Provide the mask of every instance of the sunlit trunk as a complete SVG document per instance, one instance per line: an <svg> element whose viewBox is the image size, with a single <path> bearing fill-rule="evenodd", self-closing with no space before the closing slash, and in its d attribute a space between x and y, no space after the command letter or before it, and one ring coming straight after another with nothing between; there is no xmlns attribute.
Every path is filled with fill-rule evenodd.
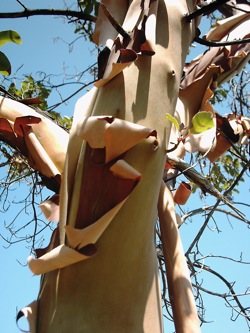
<svg viewBox="0 0 250 333"><path fill-rule="evenodd" d="M157 205L170 129L170 123L166 120L165 113L174 113L184 61L193 35L193 24L185 21L184 16L188 11L193 10L193 1L175 0L159 1L158 7L156 37L153 55L139 55L137 60L110 81L78 102L66 160L61 193L60 242L68 244L68 235L64 236L64 224L77 229L82 229L98 220L110 210L124 200L110 223L95 244L96 254L87 259L58 270L54 270L43 275L39 297L37 333L73 332L104 333L137 333L141 332L158 333L163 332L160 289L154 237L155 222L157 218ZM79 128L85 116L98 116L107 115L146 127L152 130L150 135L109 161L104 161L107 150L93 148L79 137ZM109 171L115 161L122 159L141 175L132 183L128 180L118 179ZM131 1L135 4L142 1ZM119 130L116 137L119 141ZM126 1L120 1L123 6Z"/></svg>

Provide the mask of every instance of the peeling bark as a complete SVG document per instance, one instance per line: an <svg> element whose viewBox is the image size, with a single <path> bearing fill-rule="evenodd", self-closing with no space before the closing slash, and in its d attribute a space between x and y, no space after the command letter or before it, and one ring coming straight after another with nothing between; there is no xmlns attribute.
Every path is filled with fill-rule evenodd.
<svg viewBox="0 0 250 333"><path fill-rule="evenodd" d="M123 185L113 181L108 174L100 151L90 151L88 146L77 134L77 127L84 121L84 117L107 115L149 128L157 132L157 138L151 137L145 139L122 154L122 158L142 175L141 180L97 242L97 254L92 258L44 275L39 296L39 306L37 332L83 332L130 332L159 333L163 331L160 290L154 239L154 227L157 216L157 205L165 159L165 153L171 127L165 120L165 112L174 113L183 65L192 36L193 25L184 21L184 16L189 10L185 1L159 1L156 31L155 56L139 55L137 60L100 88L93 90L78 103L75 113L73 128L71 133L63 178L61 194L60 235L62 244L69 242L65 236L64 225L81 228L97 220L112 204L117 195L117 189ZM140 13L140 1L116 1L116 10L120 3L132 6ZM189 1L188 5L192 6L194 1ZM86 220L84 210L88 211Z"/></svg>
<svg viewBox="0 0 250 333"><path fill-rule="evenodd" d="M165 117L166 112L174 114L184 62L195 29L194 24L186 21L183 16L194 9L194 0L174 2L170 0L102 1L112 15L117 17L119 23L129 34L129 41L125 41L121 36L113 31L110 38L115 42L110 51L106 69L101 71L103 76L95 88L77 102L66 158L60 195L59 251L68 248L81 254L81 249L92 252L82 240L75 242L78 236L93 226L119 203L126 199L102 233L94 239L95 255L68 266L50 266L44 271L34 266L37 259L29 259L35 273L43 272L38 300L37 333L59 332L119 333L163 333L162 309L154 235L155 222L157 218L157 206L170 131L170 124ZM107 142L110 142L109 119L122 120L122 130L129 124L154 134L141 139L114 154L114 144L109 152ZM97 127L104 127L104 132L99 128L94 136L90 138L82 129L86 120L91 120L93 116L101 119L103 115L109 124L97 123ZM124 161L119 166L125 164L139 176L136 181L124 179L114 166L119 161ZM117 141L121 139L122 135L119 129L114 133ZM199 332L197 321L192 331ZM106 40L102 35L98 32L98 40ZM38 261L43 265L42 261L48 260L42 256ZM153 34L150 28L155 21L155 28ZM174 296L180 296L175 288ZM132 134L127 130L128 139ZM105 45L110 48L110 40Z"/></svg>

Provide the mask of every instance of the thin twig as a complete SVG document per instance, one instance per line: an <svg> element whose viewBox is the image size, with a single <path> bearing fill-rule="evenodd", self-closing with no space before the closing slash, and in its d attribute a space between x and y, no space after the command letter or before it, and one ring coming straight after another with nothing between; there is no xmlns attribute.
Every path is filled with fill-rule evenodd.
<svg viewBox="0 0 250 333"><path fill-rule="evenodd" d="M220 279L228 288L230 292L230 294L229 295L225 294L220 294L209 291L210 294L216 294L216 296L218 296L222 297L226 300L227 297L231 296L235 301L240 310L240 314L244 316L249 322L250 320L250 316L248 315L247 314L245 309L242 305L238 298L237 292L236 294L231 283L226 280L223 276L209 267L205 265L202 265L202 269L214 275ZM197 263L193 263L193 266L199 268L201 268L201 264L196 262ZM235 310L235 308L227 301L230 306ZM208 291L204 289L203 287L203 291ZM201 288L199 285L198 288Z"/></svg>
<svg viewBox="0 0 250 333"><path fill-rule="evenodd" d="M209 213L206 219L196 236L186 252L186 255L188 255L191 251L202 235L208 224L210 220L210 219L217 208L221 201L221 198L219 198ZM235 180L231 186L224 192L223 196L225 196L226 197L228 193L230 193L237 184L238 184L239 180L247 169L247 168L246 164L242 169L240 173Z"/></svg>
<svg viewBox="0 0 250 333"><path fill-rule="evenodd" d="M219 47L223 46L236 45L240 44L249 43L250 42L250 38L248 38L237 40L221 42L211 41L203 39L197 36L194 37L194 42L196 42L202 45L208 46L211 47Z"/></svg>
<svg viewBox="0 0 250 333"><path fill-rule="evenodd" d="M49 112L53 110L62 104L66 102L77 94L84 89L92 84L96 82L96 80L92 81L87 84L86 84L70 95L59 103L57 103L52 106L48 107L48 109L47 109Z"/></svg>
<svg viewBox="0 0 250 333"><path fill-rule="evenodd" d="M206 212L207 211L211 211L214 207L214 205L210 205L212 206L205 206L191 211L185 214L181 217L182 221L182 223L184 223L186 219L187 219L195 215ZM246 219L236 214L231 211L226 210L218 207L215 211L218 212L223 213L227 215L229 215L235 218L248 224L250 224L250 221L246 221Z"/></svg>

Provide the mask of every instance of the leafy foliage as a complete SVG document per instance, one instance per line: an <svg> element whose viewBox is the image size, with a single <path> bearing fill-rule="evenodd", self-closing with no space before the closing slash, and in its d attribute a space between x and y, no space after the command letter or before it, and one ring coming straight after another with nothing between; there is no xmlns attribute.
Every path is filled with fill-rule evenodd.
<svg viewBox="0 0 250 333"><path fill-rule="evenodd" d="M78 21L75 22L76 25L75 32L77 34L83 35L85 39L87 39L91 40L91 36L93 32L94 27L92 22L88 21L84 21L84 22L78 20ZM89 0L91 1L85 0L78 0L78 4L82 11L86 14L91 14L95 16L97 16L99 4L99 2L95 0Z"/></svg>
<svg viewBox="0 0 250 333"><path fill-rule="evenodd" d="M241 164L238 158L235 157L231 154L229 153L224 156L220 158L219 162L217 162L211 165L211 169L208 177L216 188L220 191L222 192L229 188L234 182L237 178L240 172L241 168ZM236 187L234 187L232 191L227 194L231 196L235 193L239 193L238 188L241 184L239 182ZM239 177L241 178L237 180L244 183L244 177Z"/></svg>
<svg viewBox="0 0 250 333"><path fill-rule="evenodd" d="M15 83L11 81L8 92L14 96L15 97L21 99L29 99L34 97L38 98L41 102L42 103L38 105L41 110L46 110L48 106L47 102L47 98L48 98L51 92L51 90L45 87L43 83L41 81L37 81L30 75L26 75L24 80L20 83L20 89L17 88Z"/></svg>
<svg viewBox="0 0 250 333"><path fill-rule="evenodd" d="M7 43L9 42L13 42L17 44L21 44L22 42L20 35L15 31L11 30L7 30L5 31L0 31L0 46L2 46ZM0 73L3 75L10 75L11 71L11 64L9 60L6 55L2 52L0 50Z"/></svg>
<svg viewBox="0 0 250 333"><path fill-rule="evenodd" d="M58 112L54 111L50 111L50 115L55 121L58 125L63 127L65 129L69 131L72 125L73 117L64 116L62 115Z"/></svg>
<svg viewBox="0 0 250 333"><path fill-rule="evenodd" d="M96 16L97 16L98 12L99 4L99 2L95 0L89 0L91 1L85 0L79 0L78 3L80 7L83 11L84 13L88 14L92 14Z"/></svg>
<svg viewBox="0 0 250 333"><path fill-rule="evenodd" d="M227 93L228 95L229 90L225 88L224 84L223 86L222 86L218 88L214 91L214 95L210 101L212 105L214 105L222 102L223 101L227 98Z"/></svg>

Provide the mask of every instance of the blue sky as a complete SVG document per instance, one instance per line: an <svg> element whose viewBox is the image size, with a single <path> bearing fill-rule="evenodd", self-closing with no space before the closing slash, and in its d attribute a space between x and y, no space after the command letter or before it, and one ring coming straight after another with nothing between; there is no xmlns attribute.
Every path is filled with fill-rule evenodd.
<svg viewBox="0 0 250 333"><path fill-rule="evenodd" d="M0 49L8 56L12 64L12 76L31 75L35 76L40 71L57 75L57 83L62 82L64 78L64 72L70 73L77 78L79 72L95 61L95 56L90 57L90 51L94 51L94 46L81 39L74 44L73 50L69 50L68 43L75 39L74 28L61 18L43 17L31 17L27 19L10 19L2 20L0 30L12 29L18 31L22 38L22 45L9 44ZM2 264L0 279L0 314L1 312L0 331L8 333L14 333L19 332L15 324L16 309L20 309L37 297L40 277L34 277L27 267L23 267L30 252L29 244L19 242L5 250L6 243L0 238L0 256ZM228 220L223 214L215 214L216 221L211 221L199 246L199 250L205 257L212 253L222 256L231 256L236 259L240 258L242 252L244 261L250 261L250 249L248 233L249 229L242 223L236 220ZM204 296L207 310L205 318L213 323L202 326L203 333L214 332L241 333L248 332L243 318L234 322L230 320L231 310L224 307L224 301L210 296ZM248 265L240 265L234 262L217 259L204 258L204 264L209 265L214 269L225 275L230 282L237 280L234 286L236 292L244 292L249 283L250 270ZM204 217L197 216L180 228L184 246L185 250L202 224ZM196 193L184 208L185 211L216 203L214 198L203 197L201 201ZM225 287L202 270L199 275L204 281L204 288L212 288L217 292L227 292ZM12 205L13 208L4 213L0 213L1 223L1 232L7 236L2 224L11 222L18 211L18 205ZM19 11L23 8L14 0L0 1L0 12ZM52 2L48 0L25 0L24 4L29 8L50 8ZM72 116L75 102L83 93L79 93L71 102L56 109L64 115ZM28 187L24 185L20 188L14 186L8 199L10 203L19 200L20 194L24 195ZM237 201L244 201L249 195L249 183L244 183L241 187ZM25 221L29 219L31 212L28 208L26 214L21 214L15 222L16 226L20 226ZM53 8L62 8L64 0L53 0ZM74 87L68 86L63 93L65 98L73 91ZM58 101L58 95L54 94L49 100L50 105ZM172 326L166 321L165 332L173 332ZM249 217L249 208L243 207L245 214ZM0 169L0 181L4 176L4 171ZM222 232L218 232L215 227L216 222ZM91 78L85 77L86 82ZM32 232L32 227L28 232ZM250 300L248 295L248 304Z"/></svg>

